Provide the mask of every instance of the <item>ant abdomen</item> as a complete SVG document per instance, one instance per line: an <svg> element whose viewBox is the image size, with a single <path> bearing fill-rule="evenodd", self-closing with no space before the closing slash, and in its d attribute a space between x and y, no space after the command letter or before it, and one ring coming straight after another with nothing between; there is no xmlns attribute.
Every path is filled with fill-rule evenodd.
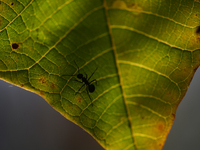
<svg viewBox="0 0 200 150"><path fill-rule="evenodd" d="M90 93L93 93L95 91L95 87L92 83L91 86L90 84L88 88Z"/></svg>

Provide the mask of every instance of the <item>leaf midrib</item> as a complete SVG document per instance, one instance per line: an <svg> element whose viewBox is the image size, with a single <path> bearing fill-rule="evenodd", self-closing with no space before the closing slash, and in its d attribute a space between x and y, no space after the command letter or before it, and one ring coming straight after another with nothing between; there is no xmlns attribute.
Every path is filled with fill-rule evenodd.
<svg viewBox="0 0 200 150"><path fill-rule="evenodd" d="M111 39L111 43L115 59L117 72L118 73L120 88L121 86L122 95L124 102L126 108L125 108L127 115L129 123L131 128L129 129L131 129L133 144L135 147L136 150L138 149L136 144L136 140L135 140L133 128L131 120L131 116L128 108L128 104L126 102L126 98L125 93L123 89L123 83L121 77L121 73L117 57L117 53L116 48L114 41L113 35L112 32L112 28L110 22L109 16L108 14L108 10L109 8L107 7L106 0L103 0L103 4L105 9L105 13L108 27L109 34ZM127 148L131 145L133 145L131 144L127 146Z"/></svg>

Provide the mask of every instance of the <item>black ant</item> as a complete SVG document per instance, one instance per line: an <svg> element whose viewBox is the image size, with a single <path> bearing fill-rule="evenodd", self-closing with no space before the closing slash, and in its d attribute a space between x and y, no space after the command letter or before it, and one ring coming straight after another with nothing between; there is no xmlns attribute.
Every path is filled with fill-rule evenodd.
<svg viewBox="0 0 200 150"><path fill-rule="evenodd" d="M85 72L86 76L86 77L82 76L84 75L80 73L77 74L77 78L82 80L83 81L75 80L76 81L82 83L84 83L79 89L76 93L76 94L80 92L79 91L84 87L82 86L86 85L86 90L89 97L91 101L92 101L92 100L89 93L93 93L95 91L95 87L94 84L91 83L98 81L95 79L89 82L90 78L91 78L98 68L99 67L97 67L94 72L93 72L89 78L87 78L87 75ZM79 68L75 61L74 61L78 69L78 73L79 72ZM73 75L62 75L65 76L75 76Z"/></svg>

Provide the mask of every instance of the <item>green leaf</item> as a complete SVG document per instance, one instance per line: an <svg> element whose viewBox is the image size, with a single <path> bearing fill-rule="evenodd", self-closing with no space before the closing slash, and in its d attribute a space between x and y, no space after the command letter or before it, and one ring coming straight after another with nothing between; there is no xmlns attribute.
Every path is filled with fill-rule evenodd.
<svg viewBox="0 0 200 150"><path fill-rule="evenodd" d="M63 0L56 1L42 0L4 0L0 2L0 40L1 47L0 64L0 78L38 94L45 98L49 104L67 118L80 126L90 133L104 148L117 150L118 149L128 150L149 149L162 149L168 133L172 125L178 105L184 96L187 90L193 76L200 63L200 43L200 26L199 28L200 2L197 0L175 0L171 1L163 0L156 1L136 0ZM77 92L83 84L75 80L82 80L77 78L78 73L88 78L92 75L88 82L96 79L95 92L87 94L88 87L84 86L77 94Z"/></svg>

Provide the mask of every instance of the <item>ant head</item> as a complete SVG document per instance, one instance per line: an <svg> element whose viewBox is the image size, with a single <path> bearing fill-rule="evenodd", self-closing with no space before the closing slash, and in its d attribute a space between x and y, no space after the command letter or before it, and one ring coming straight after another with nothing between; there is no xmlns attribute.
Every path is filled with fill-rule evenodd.
<svg viewBox="0 0 200 150"><path fill-rule="evenodd" d="M89 92L92 93L95 91L95 86L92 84L88 86Z"/></svg>
<svg viewBox="0 0 200 150"><path fill-rule="evenodd" d="M83 78L83 74L78 74L77 77L78 79L82 79Z"/></svg>

